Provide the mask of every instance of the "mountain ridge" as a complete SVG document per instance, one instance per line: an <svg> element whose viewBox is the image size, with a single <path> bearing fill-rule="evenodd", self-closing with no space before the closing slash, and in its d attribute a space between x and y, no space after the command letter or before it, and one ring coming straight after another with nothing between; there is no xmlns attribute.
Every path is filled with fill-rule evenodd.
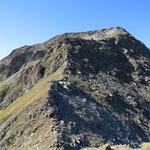
<svg viewBox="0 0 150 150"><path fill-rule="evenodd" d="M37 149L38 146L41 149L80 149L89 146L99 146L100 144L109 142L113 144L128 144L133 147L136 147L143 142L149 142L149 109L150 104L149 99L149 94L150 90L149 86L150 80L150 51L143 43L136 39L124 29L117 27L98 31L94 31L75 33L68 33L57 36L43 43L30 46L25 46L15 50L7 57L0 61L0 128L1 132L0 137L0 145L1 149L15 149L20 148ZM26 138L30 137L31 141ZM57 72L61 73L58 76ZM22 143L20 140L22 137ZM10 111L10 113L5 113ZM20 122L21 126L19 127Z"/></svg>

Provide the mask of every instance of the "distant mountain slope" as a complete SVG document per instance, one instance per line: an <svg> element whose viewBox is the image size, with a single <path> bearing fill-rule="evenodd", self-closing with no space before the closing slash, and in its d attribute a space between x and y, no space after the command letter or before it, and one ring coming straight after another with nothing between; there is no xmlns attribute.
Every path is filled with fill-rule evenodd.
<svg viewBox="0 0 150 150"><path fill-rule="evenodd" d="M94 147L107 142L115 144L128 144L133 147L137 147L140 143L150 141L150 109L150 51L143 43L136 39L123 28L114 28L78 33L68 33L57 36L43 43L30 46L25 46L15 50L7 57L0 61L0 149L4 150L7 149L43 149L78 149L90 146Z"/></svg>

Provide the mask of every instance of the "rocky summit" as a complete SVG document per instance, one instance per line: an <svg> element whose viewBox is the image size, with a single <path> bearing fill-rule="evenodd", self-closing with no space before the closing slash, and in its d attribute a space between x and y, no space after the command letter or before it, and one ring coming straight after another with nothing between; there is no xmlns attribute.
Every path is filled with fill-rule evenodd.
<svg viewBox="0 0 150 150"><path fill-rule="evenodd" d="M26 46L13 50L11 54L0 61L0 150L79 150L88 147L99 147L100 145L109 143L114 145L125 144L133 148L137 148L142 143L150 141L150 50L140 41L134 37L123 28L118 27L114 28L76 33L66 33L55 37L45 42L31 46Z"/></svg>

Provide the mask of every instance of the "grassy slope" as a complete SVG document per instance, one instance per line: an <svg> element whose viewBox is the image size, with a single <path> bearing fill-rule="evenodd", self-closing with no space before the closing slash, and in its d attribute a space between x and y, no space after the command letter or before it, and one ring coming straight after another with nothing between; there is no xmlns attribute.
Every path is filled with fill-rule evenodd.
<svg viewBox="0 0 150 150"><path fill-rule="evenodd" d="M49 82L53 80L60 80L63 76L63 72L66 66L66 63L64 63L54 74L50 75L47 77L40 80L29 92L18 98L10 105L5 109L1 111L0 112L0 123L5 121L7 118L13 114L18 113L24 108L28 106L30 104L36 100L38 100L42 98L47 96L47 93L49 89L50 85L50 83Z"/></svg>

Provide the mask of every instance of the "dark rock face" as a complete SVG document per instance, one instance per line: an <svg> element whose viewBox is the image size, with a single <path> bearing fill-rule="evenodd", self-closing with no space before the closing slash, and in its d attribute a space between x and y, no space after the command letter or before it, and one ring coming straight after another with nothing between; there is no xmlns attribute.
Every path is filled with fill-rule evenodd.
<svg viewBox="0 0 150 150"><path fill-rule="evenodd" d="M134 74L134 68L130 62L126 60L122 59L122 63L118 65L118 71L123 71L129 74L127 80L125 75L120 77L111 74L112 70L111 69L114 69L113 64L117 65L112 59L111 68L110 70L106 63L103 67L97 65L103 62L99 57L101 53L96 55L92 63L87 64L84 61L85 58L89 60L92 55L89 49L89 56L86 56L87 52L86 53L87 48L83 47L85 48L85 55L82 55L82 49L77 52L73 50L73 54L67 55L72 58L70 58L68 70L66 68L66 73L70 72L63 81L56 81L52 87L53 90L50 91L50 99L49 103L55 108L56 107L55 117L57 118L60 123L60 133L62 133L60 139L60 146L64 145L64 149L78 149L82 147L93 146L98 146L102 143L110 142L114 144L128 144L133 147L135 147L144 141L149 141L149 116L150 114L149 109L150 103L148 97L149 97L148 92L149 90L147 86L140 83L133 84L135 79L131 76ZM124 69L126 64L127 68L127 71ZM143 85L145 88L145 90L142 89ZM102 68L105 66L105 69ZM105 52L107 53L107 49Z"/></svg>
<svg viewBox="0 0 150 150"><path fill-rule="evenodd" d="M133 147L135 147L144 141L149 141L149 119L150 113L149 109L150 105L149 98L150 98L149 89L150 66L148 65L150 61L150 52L143 44L130 37L126 36L124 37L120 37L116 44L116 39L107 39L107 41L102 40L98 41L81 39L70 40L71 46L68 50L68 65L66 71L66 78L62 81L55 82L50 93L50 104L56 108L55 116L60 123L60 133L62 133L60 137L60 146L64 145L64 149L78 149L82 147L93 146L98 146L102 143L110 142L114 144L128 144ZM143 78L145 82L141 82Z"/></svg>
<svg viewBox="0 0 150 150"><path fill-rule="evenodd" d="M123 144L128 144L133 147L137 147L140 143L150 141L149 129L150 111L150 85L150 50L142 43L136 39L124 29L120 28L111 28L100 31L94 31L79 33L67 33L53 38L44 43L31 46L26 46L14 51L7 57L0 62L0 86L3 90L0 89L0 109L3 110L13 102L18 97L29 91L39 80L50 75L57 71L64 62L67 62L63 79L58 81L53 81L50 91L49 91L47 100L44 105L40 104L44 112L45 109L46 118L54 119L55 125L51 132L57 131L56 141L51 148L78 149L89 146L98 146L102 143ZM50 110L52 110L50 114L46 114Z"/></svg>
<svg viewBox="0 0 150 150"><path fill-rule="evenodd" d="M39 60L44 57L45 53L46 53L46 49L40 49L42 48L41 45L36 45L38 46L31 46L27 47L29 46L22 47L13 51L10 55L1 61L0 66L0 81L2 81L6 79L12 75L20 70L22 66L30 62L31 61Z"/></svg>

